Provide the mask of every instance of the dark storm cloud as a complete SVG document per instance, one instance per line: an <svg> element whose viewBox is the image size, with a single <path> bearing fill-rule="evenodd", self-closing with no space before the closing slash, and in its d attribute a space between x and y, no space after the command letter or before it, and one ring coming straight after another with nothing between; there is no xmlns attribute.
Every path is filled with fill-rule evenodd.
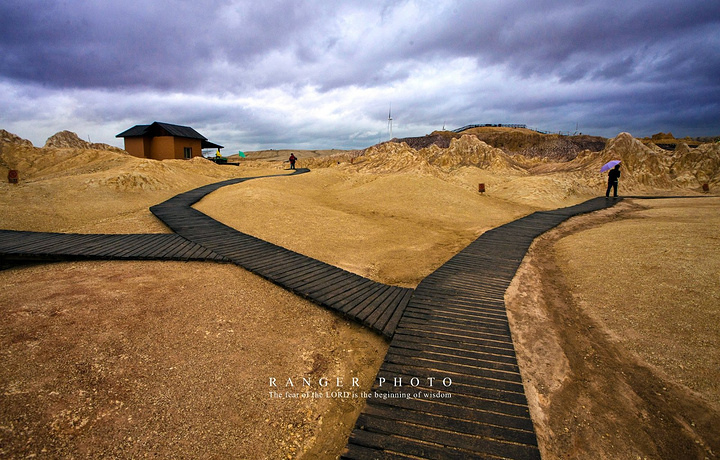
<svg viewBox="0 0 720 460"><path fill-rule="evenodd" d="M585 78L616 78L632 74L644 61L693 60L701 69L716 66L719 58L713 57L713 66L702 58L693 59L698 50L718 49L717 29L720 24L720 2L704 1L693 2L681 1L586 1L582 2L550 1L527 2L523 1L481 2L457 2L440 16L429 18L400 43L405 45L395 57L412 55L415 47L424 56L473 56L486 65L506 65L525 76L556 74L569 80Z"/></svg>
<svg viewBox="0 0 720 460"><path fill-rule="evenodd" d="M217 62L226 62L243 71L241 78L214 79L220 87L261 86L298 81L328 89L350 85L367 86L403 80L416 63L459 57L473 57L482 65L505 65L524 77L555 75L570 82L585 78L612 79L635 76L641 71L663 72L665 62L684 61L709 78L718 67L717 42L707 43L709 29L719 27L720 1L568 2L564 1L408 2L300 2L294 1L240 2L190 1L121 2L10 0L0 6L2 76L60 87L153 87L162 89L185 88L204 83ZM272 53L286 53L286 59L272 59ZM354 36L346 28L355 28L361 32Z"/></svg>
<svg viewBox="0 0 720 460"><path fill-rule="evenodd" d="M169 31L165 24L150 20L146 15L154 9L138 8L129 3L122 3L123 7L91 2L48 2L32 1L4 2L0 8L2 35L1 69L4 76L17 80L35 82L54 87L113 87L152 84L158 86L171 86L177 83L178 67L181 61L177 59L189 44L181 42L170 48L165 41Z"/></svg>
<svg viewBox="0 0 720 460"><path fill-rule="evenodd" d="M8 107L0 117L1 123L30 122L32 111L46 110L42 117L64 119L113 121L113 130L156 119L206 127L223 135L232 132L258 143L265 140L312 143L314 139L337 139L337 145L359 146L360 141L383 135L389 102L397 112L396 134L421 135L427 129L451 128L474 122L519 122L551 130L569 129L579 123L610 136L620 125L625 130L668 130L668 126L720 131L720 2L712 0L567 1L553 0L457 0L267 1L200 0L112 1L96 0L6 0L0 3L0 90L0 103Z"/></svg>
<svg viewBox="0 0 720 460"><path fill-rule="evenodd" d="M239 64L250 64L258 56L286 46L291 31L296 30L294 23L308 24L308 14L293 1L239 3L236 7L227 2L177 1L126 1L122 2L84 1L49 2L41 0L12 0L0 3L0 70L3 76L20 81L29 81L57 87L153 87L161 89L184 89L201 82L216 60L231 60Z"/></svg>

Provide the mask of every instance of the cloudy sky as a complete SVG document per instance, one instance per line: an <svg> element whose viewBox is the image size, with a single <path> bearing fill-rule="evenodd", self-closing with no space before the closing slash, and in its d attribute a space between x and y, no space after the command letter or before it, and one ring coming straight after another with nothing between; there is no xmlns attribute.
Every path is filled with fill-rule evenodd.
<svg viewBox="0 0 720 460"><path fill-rule="evenodd" d="M225 154L263 148L363 148L388 139L388 111L392 107L393 137L421 136L444 127L450 130L470 123L521 123L544 131L580 132L611 137L625 130L639 137L667 130L678 136L720 135L720 0L477 0L473 1L403 0L3 0L0 4L0 127L42 146L51 134L67 128L82 138L122 146L115 135L132 126L159 121L191 126L214 142L226 146Z"/></svg>

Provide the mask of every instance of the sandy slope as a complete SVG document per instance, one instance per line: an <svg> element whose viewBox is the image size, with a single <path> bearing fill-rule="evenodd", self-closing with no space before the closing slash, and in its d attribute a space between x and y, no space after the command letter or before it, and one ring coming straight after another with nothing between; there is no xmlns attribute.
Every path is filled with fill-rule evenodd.
<svg viewBox="0 0 720 460"><path fill-rule="evenodd" d="M715 458L720 448L720 390L718 386L720 363L720 337L717 333L720 299L717 280L720 273L720 247L714 230L720 222L720 198L628 202L606 211L573 219L536 240L505 298L543 458Z"/></svg>

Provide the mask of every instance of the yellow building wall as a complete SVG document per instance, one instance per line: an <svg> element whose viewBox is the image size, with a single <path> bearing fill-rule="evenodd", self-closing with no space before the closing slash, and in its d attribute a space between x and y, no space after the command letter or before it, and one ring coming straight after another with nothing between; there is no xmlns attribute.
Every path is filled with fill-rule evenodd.
<svg viewBox="0 0 720 460"><path fill-rule="evenodd" d="M175 154L174 137L168 136L158 136L152 138L151 149L151 155L148 157L159 160L172 159L176 158Z"/></svg>
<svg viewBox="0 0 720 460"><path fill-rule="evenodd" d="M202 146L201 141L197 139L179 138L168 136L158 136L151 138L145 138L135 137L125 138L125 150L133 156L141 158L149 158L158 160L173 159L184 159L184 148L188 147L192 149L192 157L202 156Z"/></svg>
<svg viewBox="0 0 720 460"><path fill-rule="evenodd" d="M201 145L201 141L197 139L179 138L174 138L175 142L175 148L174 152L177 159L184 159L184 148L188 147L192 149L192 157L201 156L202 152Z"/></svg>
<svg viewBox="0 0 720 460"><path fill-rule="evenodd" d="M144 138L133 137L129 137L124 139L125 150L131 155L136 157L145 158L146 156L146 152L149 152L149 149L146 149L145 140Z"/></svg>

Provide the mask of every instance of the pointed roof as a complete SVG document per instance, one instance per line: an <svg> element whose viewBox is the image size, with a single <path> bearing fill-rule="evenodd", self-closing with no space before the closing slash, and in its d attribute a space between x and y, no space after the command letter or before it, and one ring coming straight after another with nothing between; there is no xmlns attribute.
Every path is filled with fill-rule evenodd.
<svg viewBox="0 0 720 460"><path fill-rule="evenodd" d="M160 122L154 122L149 125L137 125L117 135L118 138L135 137L145 137L170 136L194 139L198 139L202 141L202 148L223 148L222 146L209 142L206 138L190 127Z"/></svg>

